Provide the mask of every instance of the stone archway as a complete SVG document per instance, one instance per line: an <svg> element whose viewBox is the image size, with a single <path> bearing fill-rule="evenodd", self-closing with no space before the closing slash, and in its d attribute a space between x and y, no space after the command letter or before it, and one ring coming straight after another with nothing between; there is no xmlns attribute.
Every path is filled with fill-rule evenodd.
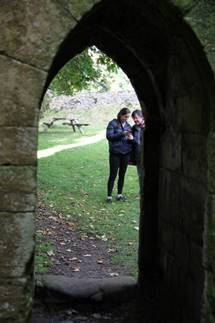
<svg viewBox="0 0 215 323"><path fill-rule="evenodd" d="M153 281L159 272L161 282L160 287L164 308L170 309L169 302L170 296L174 296L169 317L176 322L203 322L205 318L207 298L207 265L205 260L207 256L207 215L208 192L207 140L211 122L213 76L198 40L183 20L178 10L166 1L134 1L125 0L81 1L64 2L58 1L40 1L36 3L23 0L9 3L3 0L1 18L3 27L0 54L1 76L2 86L0 90L1 110L0 130L1 146L0 158L1 164L0 170L2 195L1 202L1 287L0 300L2 305L0 319L6 322L29 322L32 302L34 234L33 229L33 218L35 209L37 124L38 114L41 98L52 78L66 62L89 45L94 44L113 58L129 77L140 101L144 102L147 112L147 132L145 136L145 158L144 207L141 211L139 260L139 284L144 287L144 281Z"/></svg>

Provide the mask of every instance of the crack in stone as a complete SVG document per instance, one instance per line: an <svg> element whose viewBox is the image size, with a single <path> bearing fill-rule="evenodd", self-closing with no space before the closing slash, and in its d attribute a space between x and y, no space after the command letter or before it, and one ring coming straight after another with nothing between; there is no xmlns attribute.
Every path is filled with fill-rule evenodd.
<svg viewBox="0 0 215 323"><path fill-rule="evenodd" d="M47 74L48 72L48 70L40 68L32 64L27 63L10 55L8 54L4 51L0 51L0 56L8 58L16 62L17 63L19 63L30 67L36 70Z"/></svg>

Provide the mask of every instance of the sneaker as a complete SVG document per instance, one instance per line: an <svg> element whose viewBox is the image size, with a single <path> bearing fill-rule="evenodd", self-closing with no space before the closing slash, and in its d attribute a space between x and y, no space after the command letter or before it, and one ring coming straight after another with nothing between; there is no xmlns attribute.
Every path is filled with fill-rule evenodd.
<svg viewBox="0 0 215 323"><path fill-rule="evenodd" d="M112 197L110 196L108 196L106 200L107 203L112 203Z"/></svg>
<svg viewBox="0 0 215 323"><path fill-rule="evenodd" d="M121 201L125 202L127 200L125 196L122 194L118 194L116 199L118 200L116 201Z"/></svg>

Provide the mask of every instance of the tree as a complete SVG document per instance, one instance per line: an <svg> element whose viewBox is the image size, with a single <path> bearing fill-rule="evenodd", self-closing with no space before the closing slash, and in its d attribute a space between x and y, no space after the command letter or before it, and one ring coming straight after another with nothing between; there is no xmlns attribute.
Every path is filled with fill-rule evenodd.
<svg viewBox="0 0 215 323"><path fill-rule="evenodd" d="M107 56L95 47L90 47L92 48L88 48L80 54L75 57L64 66L56 76L50 85L49 89L53 91L57 95L63 94L68 95L72 95L76 92L80 91L84 89L89 89L93 84L95 88L100 91L107 90L108 86L108 76L112 73L117 73L118 69L117 65Z"/></svg>

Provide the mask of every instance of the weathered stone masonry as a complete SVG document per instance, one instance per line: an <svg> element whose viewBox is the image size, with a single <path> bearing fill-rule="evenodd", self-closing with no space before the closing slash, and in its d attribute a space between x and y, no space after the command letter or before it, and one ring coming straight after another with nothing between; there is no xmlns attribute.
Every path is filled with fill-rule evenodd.
<svg viewBox="0 0 215 323"><path fill-rule="evenodd" d="M94 44L114 59L123 69L130 79L141 103L146 110L148 127L145 138L145 175L144 208L141 212L139 260L139 283L144 288L146 280L151 280L150 273L160 273L160 292L164 301L165 322L214 322L213 309L214 296L211 287L214 282L214 266L212 261L214 232L212 216L214 207L214 181L208 182L208 170L212 170L213 160L213 114L214 104L212 97L214 85L213 76L198 40L182 19L178 10L166 1L137 1L121 0L117 1L63 0L42 1L14 0L10 1L2 0L0 15L1 28L0 41L0 147L0 322L30 322L33 291L34 215L36 200L36 158L38 113L42 96L48 84L60 68L70 59L87 46ZM173 303L169 307L169 298L173 295ZM208 169L208 153L211 163ZM208 133L212 134L208 143ZM208 236L208 224L210 229Z"/></svg>

